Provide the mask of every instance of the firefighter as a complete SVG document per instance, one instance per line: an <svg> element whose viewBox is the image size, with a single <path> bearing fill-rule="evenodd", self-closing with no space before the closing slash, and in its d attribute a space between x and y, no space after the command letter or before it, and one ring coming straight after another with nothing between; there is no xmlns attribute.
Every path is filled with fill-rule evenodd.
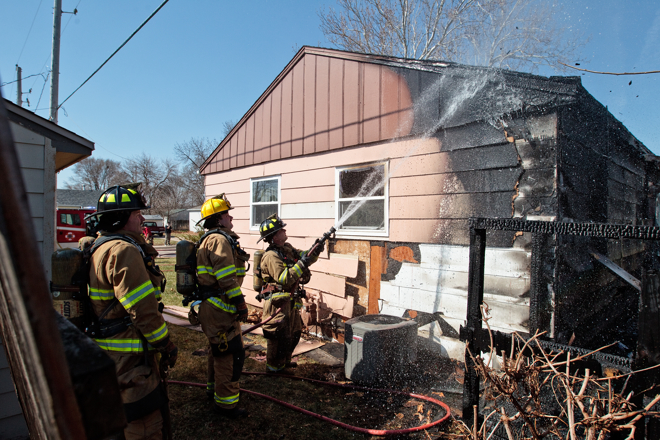
<svg viewBox="0 0 660 440"><path fill-rule="evenodd" d="M267 341L267 348L266 371L270 373L284 373L285 368L296 367L296 363L291 361L292 354L300 339L303 325L300 313L304 291L300 285L304 278L310 274L308 267L317 260L324 247L323 243L314 249L314 254L307 255L307 251L302 251L294 248L291 244L287 243L286 226L277 215L273 215L260 224L260 239L269 244L261 260L260 266L264 287L262 291L266 300L264 306L262 319L266 320L280 307L281 310L271 321L263 326L263 333Z"/></svg>
<svg viewBox="0 0 660 440"><path fill-rule="evenodd" d="M198 317L203 330L209 341L207 395L214 400L213 411L230 418L240 418L248 415L247 410L238 407L240 396L240 387L239 382L245 358L245 351L242 339L240 322L247 321L248 311L241 288L245 273L245 263L249 258L249 254L242 250L237 240L240 237L233 232L232 216L228 213L232 208L225 195L221 194L206 201L201 208L203 227L209 231L201 238L197 252L197 273L200 292L204 299L200 305Z"/></svg>
<svg viewBox="0 0 660 440"><path fill-rule="evenodd" d="M141 233L141 225L144 220L140 210L149 208L136 190L119 186L114 186L105 191L99 199L96 212L90 216L98 218L98 235L90 259L89 287L91 307L96 319L88 331L97 343L115 362L117 376L128 424L124 431L125 439L157 439L168 438L169 410L165 388L160 379L161 369L174 367L177 357L177 348L170 339L167 326L159 308L159 302L165 278L155 265L153 259L157 252L146 243ZM157 352L161 355L160 366L157 360Z"/></svg>

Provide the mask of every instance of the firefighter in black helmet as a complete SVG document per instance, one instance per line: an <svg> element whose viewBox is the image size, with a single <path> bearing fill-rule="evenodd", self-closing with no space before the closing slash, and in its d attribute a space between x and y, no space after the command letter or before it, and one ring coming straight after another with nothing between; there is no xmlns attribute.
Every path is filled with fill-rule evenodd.
<svg viewBox="0 0 660 440"><path fill-rule="evenodd" d="M114 186L105 191L99 199L96 212L87 217L98 218L98 236L91 249L89 283L89 288L92 310L96 318L95 323L88 332L102 349L115 361L116 371L128 424L124 431L125 439L157 439L166 438L169 412L165 389L160 382L159 369L173 367L177 357L177 348L170 339L167 326L159 309L159 303L164 285L164 276L154 263L155 249L146 243L141 233L141 226L144 219L140 211L148 208L137 190L120 186ZM157 361L157 352L161 355L160 366Z"/></svg>
<svg viewBox="0 0 660 440"><path fill-rule="evenodd" d="M292 354L299 341L303 326L300 314L304 292L300 285L309 274L309 266L318 260L318 256L323 250L323 245L317 247L313 255L307 255L307 251L300 251L287 242L286 225L275 213L260 224L260 237L259 241L264 240L269 244L261 260L260 266L264 287L262 291L266 300L263 311L263 320L267 319L279 308L280 312L268 323L263 326L264 336L267 340L267 348L266 371L270 373L282 373L286 367L295 367L296 363L291 361Z"/></svg>

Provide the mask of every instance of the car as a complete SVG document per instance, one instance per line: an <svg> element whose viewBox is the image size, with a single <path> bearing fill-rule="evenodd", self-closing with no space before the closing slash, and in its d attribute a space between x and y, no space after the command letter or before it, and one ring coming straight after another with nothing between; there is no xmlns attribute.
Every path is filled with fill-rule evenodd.
<svg viewBox="0 0 660 440"><path fill-rule="evenodd" d="M154 236L158 235L160 237L164 236L165 232L165 228L162 226L157 225L157 223L153 221L145 221L142 226L148 228L150 234Z"/></svg>

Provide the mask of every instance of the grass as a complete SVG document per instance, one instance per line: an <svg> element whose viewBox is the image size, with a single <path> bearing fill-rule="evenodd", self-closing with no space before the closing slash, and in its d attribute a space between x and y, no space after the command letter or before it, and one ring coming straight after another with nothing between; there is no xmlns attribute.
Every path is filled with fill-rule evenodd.
<svg viewBox="0 0 660 440"><path fill-rule="evenodd" d="M429 405L413 399L380 393L366 393L326 386L277 376L249 375L244 372L265 372L265 363L254 358L266 354L257 346L266 347L266 339L257 335L247 335L243 338L246 346L253 345L253 349L248 350L241 380L241 389L262 393L336 420L366 428L397 429L426 423L429 409L431 420L439 415L435 406ZM228 420L212 412L212 402L206 397L204 388L170 384L169 389L171 420L173 438L183 440L203 440L223 437L239 440L263 439L268 440L299 439L360 439L381 438L349 431L292 410L242 390L240 406L250 411L250 416L240 420ZM203 333L169 324L171 338L179 348L178 364L170 371L169 380L206 384L207 357L198 353L207 349L208 343ZM343 366L335 367L320 364L302 355L297 359L299 366L294 370L297 376L326 381L331 378L338 381L345 381ZM157 262L167 279L167 284L162 301L168 305L181 306L182 296L176 292L175 258L159 258ZM407 435L406 439L420 439L439 438L445 434L435 430Z"/></svg>

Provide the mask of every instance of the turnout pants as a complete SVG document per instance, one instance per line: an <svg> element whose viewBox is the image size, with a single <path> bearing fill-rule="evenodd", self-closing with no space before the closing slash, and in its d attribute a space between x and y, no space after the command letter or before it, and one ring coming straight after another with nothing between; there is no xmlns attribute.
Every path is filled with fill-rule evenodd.
<svg viewBox="0 0 660 440"><path fill-rule="evenodd" d="M168 403L160 384L160 377L155 354L149 353L146 364L144 354L123 355L115 352L107 352L115 362L119 386L128 424L124 431L125 440L137 440L141 439L154 440L160 440L165 437L163 431L164 425L161 408Z"/></svg>
<svg viewBox="0 0 660 440"><path fill-rule="evenodd" d="M240 378L245 358L245 353L241 333L240 324L236 319L236 314L226 313L205 301L200 305L199 318L203 330L209 340L210 348L208 356L207 383L207 392L213 391L214 403L223 409L232 409L238 405L240 396Z"/></svg>
<svg viewBox="0 0 660 440"><path fill-rule="evenodd" d="M292 354L300 339L303 326L299 308L295 306L296 302L290 298L280 298L282 299L268 300L264 306L264 316L271 316L279 307L282 310L274 317L272 321L265 325L263 330L264 336L267 340L267 356L266 363L267 371L273 372L282 371L291 360Z"/></svg>

